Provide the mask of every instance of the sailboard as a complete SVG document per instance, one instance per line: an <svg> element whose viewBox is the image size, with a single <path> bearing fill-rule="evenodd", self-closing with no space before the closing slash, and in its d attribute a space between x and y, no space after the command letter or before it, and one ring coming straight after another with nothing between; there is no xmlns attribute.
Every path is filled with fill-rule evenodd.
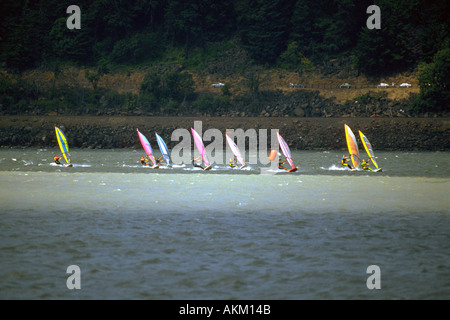
<svg viewBox="0 0 450 320"><path fill-rule="evenodd" d="M241 154L239 149L232 139L226 134L225 134L227 142L231 150L241 165L240 169L246 166L246 164Z"/></svg>
<svg viewBox="0 0 450 320"><path fill-rule="evenodd" d="M66 136L65 135L61 129L55 126L55 130L58 143L59 146L64 158L67 164L63 164L63 166L70 167L72 167L72 165L70 157L69 148Z"/></svg>
<svg viewBox="0 0 450 320"><path fill-rule="evenodd" d="M196 146L202 157L203 161L204 162L206 166L203 170L210 170L211 168L210 162L209 161L207 157L206 151L204 145L200 136L192 127L191 130L194 140Z"/></svg>
<svg viewBox="0 0 450 320"><path fill-rule="evenodd" d="M380 171L383 169L379 168L379 167L375 159L375 157L372 146L370 142L364 134L360 131L359 132L361 139L361 140L366 151L372 162L376 168L378 170L373 170L376 171Z"/></svg>
<svg viewBox="0 0 450 320"><path fill-rule="evenodd" d="M292 159L290 150L287 144L280 134L277 131L277 135L280 146L281 149L283 154L286 158L288 162L292 168L287 171L291 172L294 172L298 170L295 165Z"/></svg>
<svg viewBox="0 0 450 320"><path fill-rule="evenodd" d="M147 138L137 129L137 132L142 146L146 153L149 157L153 164L152 168L159 168L159 167L156 163L155 159L153 155L153 151L151 146Z"/></svg>
<svg viewBox="0 0 450 320"><path fill-rule="evenodd" d="M349 126L345 124L345 131L347 144L348 148L351 158L353 166L354 169L358 169L360 166L360 158L359 151L356 138L353 133Z"/></svg>
<svg viewBox="0 0 450 320"><path fill-rule="evenodd" d="M155 133L157 140L158 145L161 152L164 158L167 165L167 166L171 166L172 164L170 157L169 151L166 144L162 138L156 133Z"/></svg>

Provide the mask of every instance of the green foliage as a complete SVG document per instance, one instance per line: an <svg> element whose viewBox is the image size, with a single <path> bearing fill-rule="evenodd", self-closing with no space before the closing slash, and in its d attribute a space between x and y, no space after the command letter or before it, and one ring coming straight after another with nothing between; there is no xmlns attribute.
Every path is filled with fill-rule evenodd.
<svg viewBox="0 0 450 320"><path fill-rule="evenodd" d="M448 110L448 106L450 105L450 80L449 76L450 72L450 47L437 52L430 64L421 65L419 76L420 94L418 98L413 102L412 107L415 110L421 112L440 112Z"/></svg>
<svg viewBox="0 0 450 320"><path fill-rule="evenodd" d="M377 76L394 72L400 71L412 65L417 58L416 54L414 50L417 39L411 34L411 30L417 27L417 23L415 15L415 10L417 6L417 1L403 0L394 1L392 0L380 0L379 4L382 14L381 30L364 28L361 30L358 43L355 49L356 66L363 72L371 76Z"/></svg>
<svg viewBox="0 0 450 320"><path fill-rule="evenodd" d="M55 22L49 34L52 47L52 52L57 58L76 61L87 61L90 55L89 44L90 46L89 35L84 31L75 29L71 30L66 27L66 18L58 18Z"/></svg>
<svg viewBox="0 0 450 320"><path fill-rule="evenodd" d="M369 76L380 76L407 69L413 70L421 61L428 64L421 72L421 93L414 106L418 110L442 110L448 103L448 86L438 79L445 69L445 49L450 48L450 2L446 0L421 1L417 0L244 0L237 1L205 0L144 0L134 1L112 0L76 0L81 10L81 30L69 30L66 26L67 15L66 8L73 3L57 0L1 0L0 5L0 64L10 71L19 72L42 66L55 73L55 80L51 88L44 92L31 83L15 83L0 79L0 100L2 112L38 112L39 107L46 111L56 108L56 112L93 112L107 109L114 105L125 110L173 110L187 107L195 98L192 78L188 72L168 72L174 64L181 69L202 71L213 62L221 59L231 43L245 49L252 62L261 67L276 66L289 70L301 71L327 62L333 57L351 56L359 71ZM133 68L162 66L166 71L152 73L144 80L139 95L115 96L97 88L101 75L124 65ZM71 89L57 87L60 65L68 62L89 67L86 77L92 85L92 90L81 88ZM251 110L260 108L260 75L241 62L245 86L249 89L249 97L244 99ZM229 108L231 88L227 85L222 88L221 98L200 97L199 108L206 110L207 103L214 108ZM381 30L370 30L366 27L367 7L374 4L381 8Z"/></svg>
<svg viewBox="0 0 450 320"><path fill-rule="evenodd" d="M281 68L289 70L296 70L301 71L310 69L313 67L313 63L302 53L301 49L296 41L292 41L288 46L286 51L281 54L279 59L278 64Z"/></svg>
<svg viewBox="0 0 450 320"><path fill-rule="evenodd" d="M5 26L5 33L2 35L3 41L0 42L0 50L2 59L11 70L22 71L34 67L40 59L39 53L40 51L40 46L36 39L40 39L39 31L41 23L39 17L37 9L33 5L28 2L24 2L19 10L17 7L15 12L18 16L14 17L6 15L6 20L12 23L8 26ZM2 0L2 6L7 5L9 1L4 4Z"/></svg>
<svg viewBox="0 0 450 320"><path fill-rule="evenodd" d="M228 42L215 42L213 43L209 43L202 47L197 48L192 51L185 63L186 67L193 70L201 70L207 67L209 63L213 62L218 59L221 53L225 52L233 46Z"/></svg>
<svg viewBox="0 0 450 320"><path fill-rule="evenodd" d="M161 39L157 33L146 33L144 34L135 34L128 38L125 38L115 42L113 49L109 57L114 63L138 64L144 61L154 60L160 56L163 50Z"/></svg>
<svg viewBox="0 0 450 320"><path fill-rule="evenodd" d="M369 93L353 98L353 101L358 101L361 105L365 105L372 102L376 101L382 98L386 98L387 97L387 93L385 92L367 92Z"/></svg>
<svg viewBox="0 0 450 320"><path fill-rule="evenodd" d="M185 49L185 57L188 57L192 48L196 46L202 47L208 41L219 41L230 36L234 30L235 18L233 2L217 0L198 1L172 0L167 2L164 16L167 28L166 33L172 44L176 44L183 45Z"/></svg>
<svg viewBox="0 0 450 320"><path fill-rule="evenodd" d="M290 22L292 14L293 2L288 0L264 1L266 0L249 0L243 1L238 19L239 27L239 33L244 46L249 52L256 62L262 64L275 62L281 52L285 49L290 30Z"/></svg>
<svg viewBox="0 0 450 320"><path fill-rule="evenodd" d="M92 85L94 90L97 89L98 81L100 80L101 76L101 74L97 72L92 72L88 70L85 70L85 76L91 84Z"/></svg>
<svg viewBox="0 0 450 320"><path fill-rule="evenodd" d="M97 71L85 70L85 76L89 82L90 82L93 87L94 90L98 89L97 88L98 83L101 77L105 74L109 73L109 68L108 64L106 60L102 59L98 64Z"/></svg>
<svg viewBox="0 0 450 320"><path fill-rule="evenodd" d="M192 104L194 110L202 113L206 113L213 114L228 111L231 107L231 99L227 96L216 96L212 94L201 94Z"/></svg>
<svg viewBox="0 0 450 320"><path fill-rule="evenodd" d="M199 111L202 113L207 113L213 111L214 97L212 94L205 94L200 96L199 97L195 102L194 100L193 105L194 109Z"/></svg>
<svg viewBox="0 0 450 320"><path fill-rule="evenodd" d="M184 72L166 72L161 74L154 69L146 74L140 88L141 104L147 109L156 109L170 104L173 105L174 101L180 103L181 103L193 97L194 91L194 82L191 74Z"/></svg>
<svg viewBox="0 0 450 320"><path fill-rule="evenodd" d="M294 13L291 22L292 26L291 41L296 41L302 52L313 61L318 63L330 56L336 56L342 53L345 53L353 48L357 41L359 32L364 25L367 18L366 9L373 2L365 0L360 1L348 0L304 0L302 1L297 1L294 9Z"/></svg>
<svg viewBox="0 0 450 320"><path fill-rule="evenodd" d="M222 90L222 94L225 96L230 96L231 94L230 90L231 86L229 83L225 83L221 90Z"/></svg>
<svg viewBox="0 0 450 320"><path fill-rule="evenodd" d="M41 97L43 93L38 89L34 83L30 83L21 79L17 81L13 81L9 79L4 74L0 74L0 109L3 113L7 114L11 114L26 113L33 109L33 104Z"/></svg>
<svg viewBox="0 0 450 320"><path fill-rule="evenodd" d="M450 8L450 2L447 0L434 0L432 1L419 1L416 11L419 19L417 31L417 37L419 41L420 55L421 60L427 63L431 62L435 54L440 50L450 47L450 20L449 16Z"/></svg>
<svg viewBox="0 0 450 320"><path fill-rule="evenodd" d="M295 55L294 43L305 58L316 64L321 63L332 57L347 55L355 56L355 62L359 70L370 75L377 75L414 66L420 61L430 62L436 52L450 46L450 20L448 16L450 4L447 0L420 1L416 0L282 0L267 1L261 0L223 1L219 0L199 1L172 0L158 1L151 0L129 1L114 0L102 1L78 0L77 4L81 10L81 30L70 30L66 28L68 2L53 0L42 1L12 0L2 0L0 4L2 15L0 22L0 59L8 68L21 71L31 68L52 57L81 64L97 65L100 60L107 60L115 64L140 65L145 62L150 65L168 53L174 47L183 48L184 60L194 67L201 68L203 61L215 58L214 52L197 50L208 47L211 42L225 42L239 36L241 43L255 62L261 65L280 63L288 69L297 64L300 57ZM367 6L377 4L381 10L382 30L367 30ZM191 62L187 61L191 54L197 55Z"/></svg>

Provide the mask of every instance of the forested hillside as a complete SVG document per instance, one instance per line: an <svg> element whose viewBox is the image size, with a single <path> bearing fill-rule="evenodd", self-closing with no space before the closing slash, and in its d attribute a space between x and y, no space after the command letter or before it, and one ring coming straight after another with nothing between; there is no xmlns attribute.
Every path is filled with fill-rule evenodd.
<svg viewBox="0 0 450 320"><path fill-rule="evenodd" d="M285 78L286 82L295 74L299 80L305 75L317 75L342 79L361 77L375 81L398 74L414 74L421 91L409 100L409 107L415 112L444 112L449 103L450 37L450 2L446 0L421 1L417 0L238 0L234 1L204 0L147 0L125 1L120 0L76 1L46 0L2 0L0 4L0 59L2 70L0 77L1 111L6 114L25 113L80 113L135 112L175 114L181 112L219 113L231 109L242 110L259 115L265 107L263 101L277 97L274 78ZM68 29L66 23L69 16L65 9L74 4L80 7L81 13L81 29ZM374 4L380 7L381 13L381 29L370 29L365 25L368 18L367 8ZM121 82L135 81L133 89L123 91L114 89L106 79L117 80L124 73L129 77ZM201 87L211 86L206 80L233 79L234 83L226 83L213 93L201 91ZM365 91L362 95L372 99L375 95ZM31 71L40 73L39 77L29 77Z"/></svg>

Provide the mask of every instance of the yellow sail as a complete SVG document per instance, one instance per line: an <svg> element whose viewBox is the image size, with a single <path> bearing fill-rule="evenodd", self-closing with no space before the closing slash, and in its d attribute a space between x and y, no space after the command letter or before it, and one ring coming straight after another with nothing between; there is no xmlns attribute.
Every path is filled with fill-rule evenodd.
<svg viewBox="0 0 450 320"><path fill-rule="evenodd" d="M55 130L58 143L63 156L67 163L70 163L70 158L69 149L68 145L67 140L62 130L57 127L55 127Z"/></svg>
<svg viewBox="0 0 450 320"><path fill-rule="evenodd" d="M376 163L375 158L372 146L371 145L371 144L365 135L360 131L359 132L360 136L364 147L368 155L372 161L372 162L377 169L379 169L377 162Z"/></svg>
<svg viewBox="0 0 450 320"><path fill-rule="evenodd" d="M360 163L360 160L359 151L356 138L353 133L349 126L345 124L345 131L347 144L349 152L351 157L352 163L354 168L358 168Z"/></svg>

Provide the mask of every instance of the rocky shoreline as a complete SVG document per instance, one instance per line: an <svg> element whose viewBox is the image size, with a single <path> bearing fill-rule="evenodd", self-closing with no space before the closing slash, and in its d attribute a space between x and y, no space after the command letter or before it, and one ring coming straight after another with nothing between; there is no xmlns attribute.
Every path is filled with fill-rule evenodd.
<svg viewBox="0 0 450 320"><path fill-rule="evenodd" d="M140 144L136 134L136 127L149 138L150 142L156 144L154 132L162 136L170 149L180 141L171 141L172 132L179 128L189 129L194 126L194 121L201 121L202 132L210 129L217 129L224 133L229 129L257 129L266 129L269 136L271 129L278 129L292 149L303 150L346 150L346 144L344 132L344 124L348 124L356 135L360 129L370 140L376 150L429 151L450 151L450 118L350 118L275 117L194 117L108 116L2 116L0 122L0 147L26 147L53 148L57 147L54 129L55 125L63 127L69 141L71 148L95 148L99 149L140 148Z"/></svg>

